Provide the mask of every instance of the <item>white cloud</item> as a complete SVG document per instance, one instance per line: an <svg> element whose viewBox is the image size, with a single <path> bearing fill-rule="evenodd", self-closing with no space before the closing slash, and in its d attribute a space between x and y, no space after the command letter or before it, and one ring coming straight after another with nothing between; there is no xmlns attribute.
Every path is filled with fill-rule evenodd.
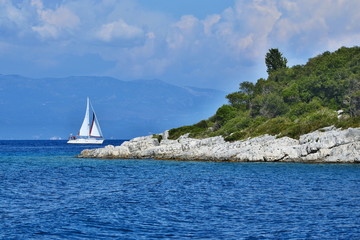
<svg viewBox="0 0 360 240"><path fill-rule="evenodd" d="M116 21L102 25L100 29L97 33L98 38L106 42L109 42L118 39L131 39L135 38L142 37L144 33L142 29L135 26L130 25L125 22L125 21L121 19Z"/></svg>
<svg viewBox="0 0 360 240"><path fill-rule="evenodd" d="M335 38L329 39L327 46L328 50L333 51L343 46L355 46L355 45L359 46L360 40L360 31L359 33L349 34L345 36L339 36Z"/></svg>
<svg viewBox="0 0 360 240"><path fill-rule="evenodd" d="M27 20L25 15L22 9L15 7L11 1L4 0L0 0L0 27L6 27L12 29L15 27L18 28L15 30L22 30L21 28L25 26Z"/></svg>
<svg viewBox="0 0 360 240"><path fill-rule="evenodd" d="M181 33L175 32L173 33L167 37L166 41L169 48L170 49L176 49L180 48L183 44L185 40L184 36Z"/></svg>
<svg viewBox="0 0 360 240"><path fill-rule="evenodd" d="M250 34L249 35L243 38L239 39L238 43L237 45L238 49L243 50L248 48L254 45L254 41L253 36L254 35Z"/></svg>
<svg viewBox="0 0 360 240"><path fill-rule="evenodd" d="M80 18L69 9L63 6L61 6L54 10L50 9L44 9L43 4L41 0L33 0L31 4L37 8L38 16L40 20L40 24L31 28L41 36L41 37L46 38L53 38L55 39L59 37L61 33L70 31L76 28L80 23Z"/></svg>
<svg viewBox="0 0 360 240"><path fill-rule="evenodd" d="M204 26L204 31L206 35L208 35L212 34L212 30L213 26L219 22L221 18L222 17L218 14L214 14L207 16L202 22Z"/></svg>
<svg viewBox="0 0 360 240"><path fill-rule="evenodd" d="M20 43L24 58L31 59L30 52L25 49L44 48L42 53L49 55L40 59L55 59L59 56L75 53L79 55L94 54L100 56L105 62L111 62L117 66L103 73L122 78L160 78L179 79L190 85L195 81L216 82L216 78L227 79L238 79L245 69L261 69L256 74L267 74L262 68L266 51L273 47L279 48L289 60L294 59L298 62L325 50L334 50L343 45L350 46L359 44L360 26L360 1L330 0L234 0L234 5L202 17L193 12L175 19L170 13L163 13L146 9L136 1L130 0L117 1L113 0L88 0L66 1L19 0L15 2L8 0L0 0L0 29L3 34L0 37L2 51L11 52L11 48Z"/></svg>
<svg viewBox="0 0 360 240"><path fill-rule="evenodd" d="M177 52L178 50L183 51L190 48L195 45L199 44L199 41L201 41L203 30L201 27L202 25L201 21L195 17L191 15L186 15L181 17L181 19L173 24L169 30L168 34L167 34L166 38L167 46L173 54L175 49Z"/></svg>
<svg viewBox="0 0 360 240"><path fill-rule="evenodd" d="M186 15L181 17L180 21L177 22L173 25L175 26L182 30L182 31L187 32L193 30L199 22L199 20L195 17L191 15Z"/></svg>
<svg viewBox="0 0 360 240"><path fill-rule="evenodd" d="M43 5L42 0L31 0L31 5L36 7L38 9L43 9Z"/></svg>
<svg viewBox="0 0 360 240"><path fill-rule="evenodd" d="M274 27L273 36L270 40L273 42L279 42L294 47L296 43L303 49L321 48L321 50L333 45L334 40L339 38L344 39L360 30L360 27L358 23L360 19L360 12L357 10L360 9L360 1L354 1L330 0L317 1L309 0L297 1L279 0L279 7L282 11L284 16L281 19ZM353 43L357 43L355 39Z"/></svg>
<svg viewBox="0 0 360 240"><path fill-rule="evenodd" d="M147 38L151 39L155 39L156 38L156 34L154 32L150 32L146 34Z"/></svg>

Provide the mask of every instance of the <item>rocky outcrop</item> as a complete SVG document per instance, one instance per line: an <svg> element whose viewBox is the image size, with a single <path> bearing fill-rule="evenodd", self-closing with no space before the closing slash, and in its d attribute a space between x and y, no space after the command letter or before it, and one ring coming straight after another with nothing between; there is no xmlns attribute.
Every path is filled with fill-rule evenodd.
<svg viewBox="0 0 360 240"><path fill-rule="evenodd" d="M125 142L120 146L115 146L109 145L104 148L82 151L78 157L89 158L133 158L137 159L144 158L187 160L222 161L256 162L260 161L279 162L301 162L360 163L360 128L351 128L344 130L337 129L330 127L301 136L299 140L293 139L288 137L276 138L275 136L265 135L245 140L232 142L225 142L221 136L202 139L194 139L184 135L176 140L169 140L167 131L162 134L163 140L160 142L151 136L139 137Z"/></svg>

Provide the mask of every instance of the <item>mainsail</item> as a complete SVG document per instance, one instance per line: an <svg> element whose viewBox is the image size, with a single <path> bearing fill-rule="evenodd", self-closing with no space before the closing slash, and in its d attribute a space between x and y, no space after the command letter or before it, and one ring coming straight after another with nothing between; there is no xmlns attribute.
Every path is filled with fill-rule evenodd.
<svg viewBox="0 0 360 240"><path fill-rule="evenodd" d="M78 135L81 136L89 136L90 127L89 124L89 98L87 98L87 104L85 116L81 127Z"/></svg>

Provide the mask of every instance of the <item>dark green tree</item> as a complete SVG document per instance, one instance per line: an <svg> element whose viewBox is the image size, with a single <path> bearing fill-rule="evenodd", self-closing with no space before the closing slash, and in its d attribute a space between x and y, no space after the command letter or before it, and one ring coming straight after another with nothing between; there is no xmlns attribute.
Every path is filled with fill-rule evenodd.
<svg viewBox="0 0 360 240"><path fill-rule="evenodd" d="M251 82L245 81L241 83L240 82L240 86L239 89L244 93L247 95L251 95L253 94L255 89L255 85Z"/></svg>
<svg viewBox="0 0 360 240"><path fill-rule="evenodd" d="M275 94L271 94L269 95L265 95L263 99L262 106L260 110L260 115L268 118L272 118L285 114L288 110L288 106L286 105L281 97Z"/></svg>
<svg viewBox="0 0 360 240"><path fill-rule="evenodd" d="M236 108L233 107L229 105L224 105L218 109L214 117L215 117L216 122L220 124L221 126L227 121L235 117L237 113Z"/></svg>
<svg viewBox="0 0 360 240"><path fill-rule="evenodd" d="M228 100L231 106L232 106L238 109L244 110L248 109L249 104L250 100L250 96L244 93L239 91L240 92L235 92L227 95L226 97Z"/></svg>
<svg viewBox="0 0 360 240"><path fill-rule="evenodd" d="M284 57L283 57L281 52L276 48L269 49L269 52L266 54L265 61L267 68L267 70L268 74L269 74L282 68L286 68L287 66L287 59Z"/></svg>
<svg viewBox="0 0 360 240"><path fill-rule="evenodd" d="M356 91L358 92L353 93L350 97L350 115L353 117L360 116L360 91Z"/></svg>
<svg viewBox="0 0 360 240"><path fill-rule="evenodd" d="M345 98L344 102L347 102L347 104L349 108L349 112L352 117L355 117L360 116L360 80L356 78L355 79L351 79L350 82L348 90L348 94Z"/></svg>

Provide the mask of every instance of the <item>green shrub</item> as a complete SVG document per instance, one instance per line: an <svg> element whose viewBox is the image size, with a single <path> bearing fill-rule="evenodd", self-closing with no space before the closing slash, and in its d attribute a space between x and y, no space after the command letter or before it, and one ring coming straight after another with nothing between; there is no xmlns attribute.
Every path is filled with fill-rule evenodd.
<svg viewBox="0 0 360 240"><path fill-rule="evenodd" d="M194 126L184 126L182 127L176 128L169 130L169 137L167 138L175 140L176 139L177 139L181 136L183 135L191 132L194 131L195 128L198 128Z"/></svg>
<svg viewBox="0 0 360 240"><path fill-rule="evenodd" d="M252 120L249 116L245 115L246 116L238 116L228 121L217 131L215 133L218 135L226 136L234 132L247 128L250 124Z"/></svg>
<svg viewBox="0 0 360 240"><path fill-rule="evenodd" d="M265 117L273 118L284 114L288 111L289 108L287 104L283 101L282 97L279 96L275 94L269 94L271 95L266 95L263 100L262 106L260 110L260 114Z"/></svg>
<svg viewBox="0 0 360 240"><path fill-rule="evenodd" d="M201 128L208 128L209 126L208 127L208 122L205 120L201 120L201 121L195 124L194 126Z"/></svg>
<svg viewBox="0 0 360 240"><path fill-rule="evenodd" d="M322 106L320 101L319 100L315 98L310 102L309 103L303 102L298 103L292 106L290 111L287 114L288 117L294 120L295 119L305 114L321 109Z"/></svg>
<svg viewBox="0 0 360 240"><path fill-rule="evenodd" d="M335 125L338 128L342 128L344 129L352 127L353 128L360 127L360 116L356 116L358 117L352 117L340 118L338 121Z"/></svg>
<svg viewBox="0 0 360 240"><path fill-rule="evenodd" d="M190 125L192 126L184 126L182 127L169 130L169 139L175 140L176 139L185 134L189 133L189 136L194 138L199 137L207 137L203 133L207 131L207 129L206 128L202 128L195 125Z"/></svg>
<svg viewBox="0 0 360 240"><path fill-rule="evenodd" d="M225 136L225 141L231 141L229 142L234 141L241 140L245 138L247 134L245 131L237 131L235 132L230 135L226 137Z"/></svg>
<svg viewBox="0 0 360 240"><path fill-rule="evenodd" d="M160 144L161 140L162 142L163 136L162 135L154 134L153 133L153 138L156 138Z"/></svg>
<svg viewBox="0 0 360 240"><path fill-rule="evenodd" d="M295 122L282 132L281 136L288 136L294 138L299 138L299 136L319 129L325 127L330 126L336 124L338 120L337 117L337 113L332 110L325 108L323 108L318 111L315 111L311 113L307 114L306 114L300 118L299 118L297 122Z"/></svg>
<svg viewBox="0 0 360 240"><path fill-rule="evenodd" d="M288 87L282 90L282 94L281 92L283 98L286 103L293 103L298 102L300 101L299 88L298 84L296 82Z"/></svg>
<svg viewBox="0 0 360 240"><path fill-rule="evenodd" d="M360 90L357 91L353 93L349 96L350 100L349 101L349 108L351 116L354 117L360 116Z"/></svg>
<svg viewBox="0 0 360 240"><path fill-rule="evenodd" d="M252 119L249 126L250 129L253 129L257 127L268 120L267 118L260 116L257 117Z"/></svg>
<svg viewBox="0 0 360 240"><path fill-rule="evenodd" d="M227 121L233 118L237 115L237 109L229 105L224 105L218 109L215 115L214 119L222 125Z"/></svg>
<svg viewBox="0 0 360 240"><path fill-rule="evenodd" d="M253 134L257 136L266 134L275 135L279 135L289 127L293 124L292 123L290 119L283 117L279 117L271 119L270 119L260 125L255 129Z"/></svg>

